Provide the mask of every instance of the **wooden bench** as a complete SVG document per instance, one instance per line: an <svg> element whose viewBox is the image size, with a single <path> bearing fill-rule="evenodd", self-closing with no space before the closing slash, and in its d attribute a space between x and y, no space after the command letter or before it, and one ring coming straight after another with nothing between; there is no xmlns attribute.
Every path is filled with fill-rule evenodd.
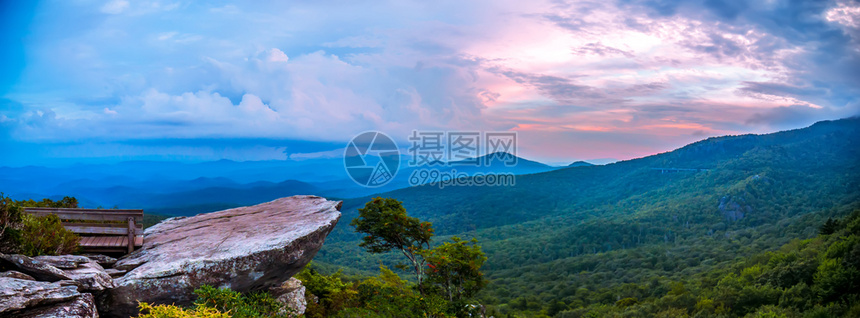
<svg viewBox="0 0 860 318"><path fill-rule="evenodd" d="M37 208L27 207L24 212L37 216L43 216L51 214L57 215L62 221L62 225L67 229L81 236L80 245L82 252L133 252L135 247L143 246L143 210L113 209L86 209L64 208Z"/></svg>

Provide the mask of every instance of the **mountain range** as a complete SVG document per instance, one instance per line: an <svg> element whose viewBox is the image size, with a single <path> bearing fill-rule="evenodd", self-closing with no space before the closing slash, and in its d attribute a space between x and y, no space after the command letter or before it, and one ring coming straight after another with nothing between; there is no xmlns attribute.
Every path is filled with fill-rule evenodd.
<svg viewBox="0 0 860 318"><path fill-rule="evenodd" d="M401 156L402 167L389 183L377 188L363 187L348 178L342 158L326 158L297 161L290 160L250 161L241 162L226 160L212 162L192 163L149 161L134 161L111 164L78 164L62 167L27 166L23 167L0 167L0 189L9 197L27 199L76 197L82 207L104 207L143 208L150 213L176 215L192 215L238 206L251 205L293 195L310 193L333 198L353 198L410 187L409 178L417 169L433 169L443 173L457 172L470 175L477 173L502 173L523 174L550 171L558 168L506 154L490 154L476 158L480 165L457 161L435 165L411 166L407 164L411 157ZM509 160L513 157L518 164L512 166L505 165L502 160Z"/></svg>
<svg viewBox="0 0 860 318"><path fill-rule="evenodd" d="M401 200L410 215L431 222L441 239L453 236L478 239L488 257L485 267L491 282L481 301L504 308L538 312L559 301L570 307L583 295L613 304L624 285L669 279L682 279L726 267L737 259L777 248L793 239L814 237L825 220L846 215L860 202L860 119L856 118L820 122L806 128L761 135L752 134L709 138L669 152L600 166L583 165L518 176L514 187L435 187L427 185L396 190L377 195ZM396 265L397 255L375 255L362 252L358 246L361 237L349 228L348 221L357 216L357 210L375 195L344 200L342 219L316 258L318 262L356 270L374 269L379 264Z"/></svg>
<svg viewBox="0 0 860 318"><path fill-rule="evenodd" d="M402 201L409 214L432 223L438 236L435 244L454 236L478 239L488 258L483 269L491 282L479 296L480 302L504 312L533 316L595 304L611 305L635 291L650 290L653 295L665 295L676 283L695 277L698 284L706 284L735 266L738 260L774 250L786 244L815 237L827 219L845 217L860 204L860 117L818 122L810 127L767 134L752 134L708 138L668 152L601 165L578 161L561 168L519 158L513 168L495 160L483 165L403 166L390 184L376 189L363 188L346 178L342 159L317 159L301 161L284 161L179 163L138 161L107 165L0 168L0 189L15 199L76 196L84 207L104 206L141 207L154 214L187 215L252 204L295 194L312 194L344 199L341 219L314 260L323 271L341 269L351 274L371 275L379 265L397 266L397 254L368 254L358 247L361 237L348 225L363 205L374 197L389 197ZM486 173L514 173L514 186L409 186L409 176L418 169L437 169L441 172ZM478 160L485 163L491 157L514 159L512 154L491 154Z"/></svg>

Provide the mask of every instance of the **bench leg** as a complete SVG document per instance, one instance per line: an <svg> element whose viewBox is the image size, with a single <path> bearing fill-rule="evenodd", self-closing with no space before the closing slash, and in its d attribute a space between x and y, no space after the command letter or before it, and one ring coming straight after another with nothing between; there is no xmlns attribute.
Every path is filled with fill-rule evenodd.
<svg viewBox="0 0 860 318"><path fill-rule="evenodd" d="M135 227L134 218L129 217L128 219L127 217L128 225L128 252L129 254L133 252L134 250L135 231Z"/></svg>

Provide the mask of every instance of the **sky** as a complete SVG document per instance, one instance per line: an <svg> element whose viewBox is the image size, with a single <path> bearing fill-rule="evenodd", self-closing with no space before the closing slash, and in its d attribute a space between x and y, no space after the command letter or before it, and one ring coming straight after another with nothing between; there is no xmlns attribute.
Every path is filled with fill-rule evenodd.
<svg viewBox="0 0 860 318"><path fill-rule="evenodd" d="M205 3L186 1L67 0L63 1L0 1L0 58L0 166L107 160L275 160L339 156L350 138L369 129L384 132L406 147L410 131L517 131L519 156L549 162L636 158L673 149L712 136L770 132L803 127L820 120L846 118L860 112L860 1L610 0L586 1L214 1Z"/></svg>

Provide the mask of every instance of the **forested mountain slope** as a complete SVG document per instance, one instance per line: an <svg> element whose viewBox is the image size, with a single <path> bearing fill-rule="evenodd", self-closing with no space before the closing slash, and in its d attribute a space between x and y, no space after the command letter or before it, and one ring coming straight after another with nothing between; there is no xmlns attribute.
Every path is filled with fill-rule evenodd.
<svg viewBox="0 0 860 318"><path fill-rule="evenodd" d="M620 295L617 290L626 284L654 283L656 288L671 281L723 267L741 257L776 248L795 238L809 238L817 234L818 227L829 217L846 215L860 200L860 118L820 122L806 128L769 134L716 137L697 142L671 152L606 165L573 167L537 174L518 176L514 187L414 187L382 194L402 201L410 215L432 222L440 235L456 235L479 238L489 258L485 266L491 282L483 296L484 301L508 312L522 312L557 311L595 303L614 304ZM382 259L361 252L357 246L358 237L347 224L369 197L344 201L344 217L317 257L319 261L358 270L374 270Z"/></svg>

